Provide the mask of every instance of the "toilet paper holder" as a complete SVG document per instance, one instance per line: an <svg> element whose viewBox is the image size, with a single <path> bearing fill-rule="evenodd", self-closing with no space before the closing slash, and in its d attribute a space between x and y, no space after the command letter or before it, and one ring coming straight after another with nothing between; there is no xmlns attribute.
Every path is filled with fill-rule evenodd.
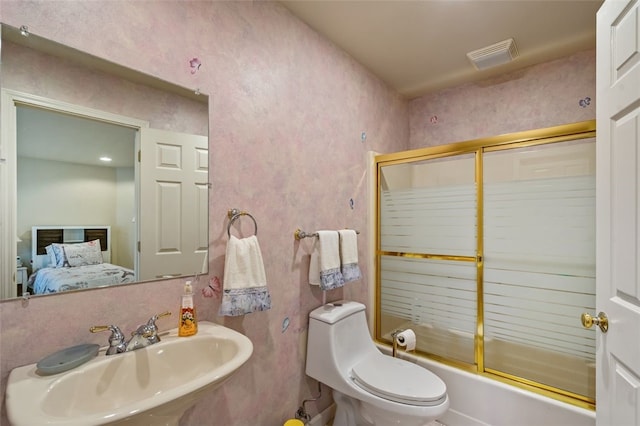
<svg viewBox="0 0 640 426"><path fill-rule="evenodd" d="M405 351L409 352L416 349L416 337L415 333L412 329L408 328L403 330L401 329L396 330L391 333L392 339L392 356L396 357L397 355L398 346L405 347Z"/></svg>
<svg viewBox="0 0 640 426"><path fill-rule="evenodd" d="M391 333L392 341L392 357L396 358L397 354L398 346L399 342L400 344L404 343L404 337L399 334L405 331L401 329L397 329Z"/></svg>

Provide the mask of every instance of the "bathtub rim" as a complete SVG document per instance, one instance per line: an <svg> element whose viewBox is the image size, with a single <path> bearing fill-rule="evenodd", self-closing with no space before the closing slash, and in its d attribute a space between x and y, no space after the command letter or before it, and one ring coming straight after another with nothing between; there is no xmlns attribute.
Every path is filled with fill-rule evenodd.
<svg viewBox="0 0 640 426"><path fill-rule="evenodd" d="M496 410L487 410L482 404L472 403L461 403L459 398L455 398L457 392L464 393L467 389L460 392L460 383L469 381L476 384L479 388L483 388L499 394L506 395L516 407L536 406L543 407L548 414L547 425L554 425L554 415L565 417L570 420L563 420L563 424L571 424L589 426L595 426L596 410L576 405L520 387L515 384L507 383L495 378L451 366L426 357L400 351L399 357L427 368L445 381L451 401L449 412L442 420L444 424L455 426L473 426L509 424L508 420L502 423ZM387 355L392 354L390 345L379 342L374 342L381 352ZM457 383L450 383L453 376Z"/></svg>

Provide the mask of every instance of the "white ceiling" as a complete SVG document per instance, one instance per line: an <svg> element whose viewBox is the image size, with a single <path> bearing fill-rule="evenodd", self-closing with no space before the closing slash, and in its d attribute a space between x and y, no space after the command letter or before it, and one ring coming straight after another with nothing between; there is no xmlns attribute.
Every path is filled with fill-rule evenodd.
<svg viewBox="0 0 640 426"><path fill-rule="evenodd" d="M480 0L362 0L358 1L336 0L280 0L282 4L304 22L340 47L390 86L409 99L440 89L480 80L535 64L559 58L576 52L595 48L595 19L602 0L506 0L502 1ZM467 53L504 40L513 37L520 56L511 63L478 72L466 57Z"/></svg>
<svg viewBox="0 0 640 426"><path fill-rule="evenodd" d="M37 108L23 107L17 107L18 156L104 167L134 167L135 154L135 129L99 121ZM99 161L100 156L107 156L113 159L109 164Z"/></svg>

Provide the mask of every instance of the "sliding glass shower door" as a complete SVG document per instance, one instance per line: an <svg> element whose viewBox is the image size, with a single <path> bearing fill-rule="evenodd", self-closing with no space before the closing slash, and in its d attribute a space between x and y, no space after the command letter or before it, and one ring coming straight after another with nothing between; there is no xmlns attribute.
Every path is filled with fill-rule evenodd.
<svg viewBox="0 0 640 426"><path fill-rule="evenodd" d="M390 332L399 327L411 327L417 334L418 350L429 354L467 363L474 363L474 339L477 321L477 211L476 154L465 154L416 162L387 165L380 169L380 258L381 328Z"/></svg>
<svg viewBox="0 0 640 426"><path fill-rule="evenodd" d="M378 156L378 205L376 338L390 343L392 331L411 327L417 334L417 351L444 362L586 407L595 406L595 333L580 326L580 313L595 311L595 122L591 121L445 146Z"/></svg>
<svg viewBox="0 0 640 426"><path fill-rule="evenodd" d="M524 378L540 384L595 399L595 337L593 331L579 327L577 320L583 312L595 312L595 138L516 149L486 152L484 158L484 366L487 371L506 376Z"/></svg>

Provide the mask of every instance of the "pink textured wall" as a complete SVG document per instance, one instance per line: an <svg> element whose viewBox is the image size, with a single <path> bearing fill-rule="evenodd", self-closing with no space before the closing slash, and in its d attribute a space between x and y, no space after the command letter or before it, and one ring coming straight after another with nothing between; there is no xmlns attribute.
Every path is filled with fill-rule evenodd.
<svg viewBox="0 0 640 426"><path fill-rule="evenodd" d="M350 227L359 229L360 258L364 279L328 294L328 301L344 297L364 302L368 300L366 257L365 249L371 236L366 233L365 153L370 150L390 152L406 148L409 140L408 103L343 53L292 16L275 2L94 1L2 1L0 21L15 27L27 25L33 33L210 95L210 268L211 274L222 277L228 208L247 209L258 221L260 240L273 309L237 318L217 317L218 300L196 296L199 318L221 323L245 334L254 342L254 353L248 364L222 388L209 394L181 420L183 425L279 425L294 415L302 400L316 393L316 384L303 374L308 312L322 303L322 292L306 284L311 241L296 242L292 234L297 227L308 230ZM106 336L88 334L88 326L115 322L127 332L153 314L172 309L173 319L159 321L162 329L173 328L182 287L179 279L65 295L34 298L25 305L19 300L0 302L0 355L2 424L7 423L3 397L10 369L34 362L57 349L84 342L106 343ZM248 234L253 228L249 220L241 220L242 230L233 230L236 235ZM189 62L195 56L203 63L193 74ZM317 408L326 408L330 402L327 391ZM290 326L282 331L284 318L289 318ZM361 131L367 132L366 143L360 140Z"/></svg>
<svg viewBox="0 0 640 426"><path fill-rule="evenodd" d="M595 119L595 50L588 50L557 60L530 67L492 79L443 90L410 101L410 149L419 148L469 140L509 133L548 127L587 120Z"/></svg>
<svg viewBox="0 0 640 426"><path fill-rule="evenodd" d="M246 334L254 342L254 353L248 364L222 388L209 394L181 420L183 425L278 425L294 414L301 401L316 392L316 385L304 376L307 313L322 302L322 293L306 284L310 241L295 242L292 232L298 227L307 230L348 227L359 229L360 258L365 280L328 294L329 301L343 297L366 302L368 297L365 249L371 237L366 232L366 187L362 184L366 151L388 152L458 141L594 118L594 52L585 52L488 81L441 91L406 103L346 55L291 16L282 6L271 2L152 2L2 1L1 21L14 26L28 25L32 32L210 95L210 223L211 275L222 276L228 208L239 207L255 215L274 309L237 318L217 318L218 301L197 295L200 318L218 322ZM0 365L3 401L8 372L14 367L32 363L56 349L83 342L103 342L103 336L88 335L88 326L113 321L128 331L151 314L176 309L181 288L177 280L33 299L24 307L21 301L0 302ZM188 61L197 56L203 65L192 75ZM244 234L250 232L253 224L241 219ZM590 97L590 105L579 107L579 100ZM291 320L287 331L281 331L284 318ZM329 405L326 393L318 408ZM366 143L360 141L360 132L367 131ZM172 329L173 319L161 324Z"/></svg>
<svg viewBox="0 0 640 426"><path fill-rule="evenodd" d="M207 102L204 98L196 100L167 91L136 83L61 58L10 42L2 42L2 87L26 93L129 117L147 121L152 128L202 135L208 135L208 110Z"/></svg>

